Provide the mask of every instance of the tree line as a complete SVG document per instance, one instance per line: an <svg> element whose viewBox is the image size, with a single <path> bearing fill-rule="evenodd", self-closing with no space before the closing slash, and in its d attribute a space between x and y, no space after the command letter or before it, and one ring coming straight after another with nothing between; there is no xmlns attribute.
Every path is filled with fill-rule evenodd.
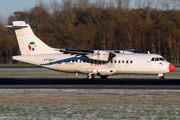
<svg viewBox="0 0 180 120"><path fill-rule="evenodd" d="M88 0L63 0L62 3L58 3L56 0L52 0L49 4L45 4L43 1L39 1L34 7L28 10L20 11L15 11L8 19L8 24L12 24L12 21L18 20L22 20L28 22L31 26L35 26L38 28L33 30L38 37L51 47L60 48L87 49L110 50L138 49L145 54L148 50L152 53L160 54L163 56L169 61L173 63L179 63L180 61L179 55L180 39L180 10L175 6L170 10L168 6L168 1L166 5L163 1L165 8L167 9L160 9L160 6L155 7L150 3L143 6L142 0L137 0L137 8L130 8L131 0L116 0L107 2L102 0L93 3ZM20 54L20 53L15 34L13 29L3 27L2 21L0 24L0 56L7 58L0 62L12 63L12 56ZM177 2L180 0L171 0Z"/></svg>

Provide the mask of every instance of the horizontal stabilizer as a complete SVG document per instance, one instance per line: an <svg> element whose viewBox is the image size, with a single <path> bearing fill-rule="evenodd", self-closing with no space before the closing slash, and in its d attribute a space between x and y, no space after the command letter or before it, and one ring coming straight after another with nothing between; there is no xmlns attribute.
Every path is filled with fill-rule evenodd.
<svg viewBox="0 0 180 120"><path fill-rule="evenodd" d="M8 25L3 25L6 27L12 28L10 27L20 28L29 27L27 26L20 26ZM29 26L32 28L38 28L35 26Z"/></svg>

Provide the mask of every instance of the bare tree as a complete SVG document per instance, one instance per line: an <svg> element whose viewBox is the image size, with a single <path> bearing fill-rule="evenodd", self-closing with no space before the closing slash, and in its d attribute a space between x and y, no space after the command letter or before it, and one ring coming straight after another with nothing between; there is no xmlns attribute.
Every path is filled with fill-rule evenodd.
<svg viewBox="0 0 180 120"><path fill-rule="evenodd" d="M89 8L91 4L90 5L90 0L76 0L75 3L77 8L80 9L85 9Z"/></svg>
<svg viewBox="0 0 180 120"><path fill-rule="evenodd" d="M115 8L115 4L114 0L109 0L107 4L107 8L111 8L111 9Z"/></svg>
<svg viewBox="0 0 180 120"><path fill-rule="evenodd" d="M120 9L122 9L122 0L115 0L116 5L117 3L117 8Z"/></svg>
<svg viewBox="0 0 180 120"><path fill-rule="evenodd" d="M180 0L171 0L170 3L172 4L173 8L171 9L176 10L180 8Z"/></svg>
<svg viewBox="0 0 180 120"><path fill-rule="evenodd" d="M97 0L93 5L98 8L103 9L107 8L106 7L107 2L103 0Z"/></svg>
<svg viewBox="0 0 180 120"><path fill-rule="evenodd" d="M123 0L122 3L122 7L125 9L129 9L131 1L132 0Z"/></svg>
<svg viewBox="0 0 180 120"><path fill-rule="evenodd" d="M74 2L73 4L72 0L63 0L63 5L62 3L63 9L62 14L63 14L62 18L63 16L62 20L63 18L63 23L67 26L67 30L70 31L71 31L72 28L76 18L76 11L74 10L76 10L73 6Z"/></svg>
<svg viewBox="0 0 180 120"><path fill-rule="evenodd" d="M73 7L73 1L71 0L65 0L61 1L64 2L62 4L63 10L69 9Z"/></svg>
<svg viewBox="0 0 180 120"><path fill-rule="evenodd" d="M53 14L60 12L61 8L60 4L56 1L58 0L52 0L49 5L50 13Z"/></svg>

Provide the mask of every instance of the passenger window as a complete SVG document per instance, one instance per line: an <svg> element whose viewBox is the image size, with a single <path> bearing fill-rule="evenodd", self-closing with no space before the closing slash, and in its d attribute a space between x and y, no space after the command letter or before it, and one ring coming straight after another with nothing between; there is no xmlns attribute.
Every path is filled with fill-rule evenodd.
<svg viewBox="0 0 180 120"><path fill-rule="evenodd" d="M130 62L128 61L127 59L126 63Z"/></svg>
<svg viewBox="0 0 180 120"><path fill-rule="evenodd" d="M85 62L85 60L82 61Z"/></svg>
<svg viewBox="0 0 180 120"><path fill-rule="evenodd" d="M111 64L113 62L111 59Z"/></svg>
<svg viewBox="0 0 180 120"><path fill-rule="evenodd" d="M120 61L119 59L118 63L122 62Z"/></svg>
<svg viewBox="0 0 180 120"><path fill-rule="evenodd" d="M131 59L130 63L132 64L133 61Z"/></svg>
<svg viewBox="0 0 180 120"><path fill-rule="evenodd" d="M74 60L71 61L74 62Z"/></svg>
<svg viewBox="0 0 180 120"><path fill-rule="evenodd" d="M116 60L113 62L116 63Z"/></svg>
<svg viewBox="0 0 180 120"><path fill-rule="evenodd" d="M70 60L67 61L70 62Z"/></svg>
<svg viewBox="0 0 180 120"><path fill-rule="evenodd" d="M124 60L121 62L124 63Z"/></svg>

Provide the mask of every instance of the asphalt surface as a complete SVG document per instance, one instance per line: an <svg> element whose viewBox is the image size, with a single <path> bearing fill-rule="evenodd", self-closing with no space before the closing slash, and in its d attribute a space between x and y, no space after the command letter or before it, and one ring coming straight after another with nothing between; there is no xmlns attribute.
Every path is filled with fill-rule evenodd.
<svg viewBox="0 0 180 120"><path fill-rule="evenodd" d="M171 89L180 90L180 79L166 79L162 80L156 79L122 79L124 78L118 79L104 79L106 80L99 79L89 80L81 78L80 79L70 78L0 78L0 89Z"/></svg>

